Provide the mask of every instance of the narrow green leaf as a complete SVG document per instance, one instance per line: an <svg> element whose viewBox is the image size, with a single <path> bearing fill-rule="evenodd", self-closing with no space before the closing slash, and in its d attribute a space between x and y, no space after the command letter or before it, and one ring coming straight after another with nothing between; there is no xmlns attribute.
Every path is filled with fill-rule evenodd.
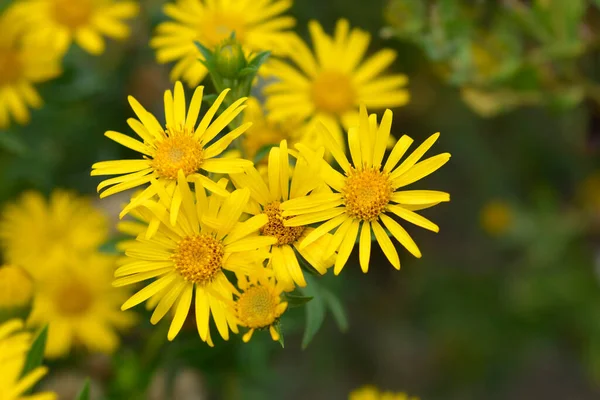
<svg viewBox="0 0 600 400"><path fill-rule="evenodd" d="M320 290L319 285L315 279L312 279L307 276L308 285L304 288L300 289L305 296L313 297L313 300L306 305L306 325L302 342L302 348L306 349L322 325L325 317L326 308Z"/></svg>
<svg viewBox="0 0 600 400"><path fill-rule="evenodd" d="M76 400L89 400L90 398L90 381L88 377L85 381L83 386L76 398Z"/></svg>
<svg viewBox="0 0 600 400"><path fill-rule="evenodd" d="M11 132L7 131L0 131L0 147L16 155L22 155L26 153L28 149L26 144L21 137Z"/></svg>
<svg viewBox="0 0 600 400"><path fill-rule="evenodd" d="M281 345L282 348L284 348L284 338L283 334L281 330L281 325L279 321L277 323L273 325L274 329L276 330L279 335L279 339L278 341Z"/></svg>
<svg viewBox="0 0 600 400"><path fill-rule="evenodd" d="M240 78L244 77L248 75L253 75L257 73L258 69L255 67L245 67L239 71L238 76Z"/></svg>
<svg viewBox="0 0 600 400"><path fill-rule="evenodd" d="M271 149L272 148L276 146L276 144L269 144L260 148L257 152L254 158L254 163L256 164L258 163L266 157L267 157Z"/></svg>
<svg viewBox="0 0 600 400"><path fill-rule="evenodd" d="M349 325L348 321L347 314L343 305L339 298L332 292L328 290L323 290L322 293L323 297L337 324L340 331L345 332L348 330Z"/></svg>
<svg viewBox="0 0 600 400"><path fill-rule="evenodd" d="M35 338L27 354L24 366L21 375L23 377L25 376L36 368L42 365L47 338L48 331L48 327L46 324L39 332Z"/></svg>
<svg viewBox="0 0 600 400"><path fill-rule="evenodd" d="M314 297L297 295L292 293L284 293L283 296L285 300L288 304L288 307L297 307L306 305L309 301L310 302L313 298Z"/></svg>
<svg viewBox="0 0 600 400"><path fill-rule="evenodd" d="M264 51L256 54L248 63L249 67L253 67L257 70L265 63L270 56L270 51Z"/></svg>
<svg viewBox="0 0 600 400"><path fill-rule="evenodd" d="M212 59L214 55L213 51L206 47L201 43L197 41L193 42L206 61L212 60Z"/></svg>

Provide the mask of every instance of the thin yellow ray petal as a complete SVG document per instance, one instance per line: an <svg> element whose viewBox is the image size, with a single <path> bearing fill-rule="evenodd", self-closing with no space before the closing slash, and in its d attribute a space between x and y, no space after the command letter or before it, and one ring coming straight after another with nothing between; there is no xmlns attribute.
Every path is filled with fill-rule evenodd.
<svg viewBox="0 0 600 400"><path fill-rule="evenodd" d="M291 246L285 245L280 247L281 251L282 251L283 259L292 278L296 285L302 287L306 287L306 282L302 271L296 256Z"/></svg>
<svg viewBox="0 0 600 400"><path fill-rule="evenodd" d="M186 125L185 124L186 104L184 91L183 86L180 81L176 81L174 89L174 99L173 110L174 122L177 127Z"/></svg>
<svg viewBox="0 0 600 400"><path fill-rule="evenodd" d="M400 176L406 172L413 167L432 146L436 142L440 135L439 132L432 135L427 139L404 160L398 167L391 172L390 178L394 179Z"/></svg>
<svg viewBox="0 0 600 400"><path fill-rule="evenodd" d="M195 312L197 329L201 339L206 342L209 334L209 327L210 307L208 298L206 292L203 288L197 288L195 292Z"/></svg>
<svg viewBox="0 0 600 400"><path fill-rule="evenodd" d="M112 131L105 132L105 136L122 145L133 150L146 155L151 156L153 152L149 147L142 143L128 136L118 132Z"/></svg>
<svg viewBox="0 0 600 400"><path fill-rule="evenodd" d="M164 289L172 283L178 276L177 272L173 272L160 278L142 289L132 296L121 306L121 310L126 310L135 306L148 299L155 294Z"/></svg>
<svg viewBox="0 0 600 400"><path fill-rule="evenodd" d="M154 325L158 323L166 314L172 307L175 303L186 286L192 286L191 284L183 280L180 282L175 284L163 295L155 309L149 321Z"/></svg>
<svg viewBox="0 0 600 400"><path fill-rule="evenodd" d="M164 103L165 113L166 126L172 129L176 129L174 113L174 106L173 95L171 90L165 90L163 99Z"/></svg>
<svg viewBox="0 0 600 400"><path fill-rule="evenodd" d="M405 205L407 204L414 205L423 205L433 203L447 202L450 201L450 197L449 193L439 191L425 190L410 190L406 191L401 191L393 193L391 197L391 201Z"/></svg>
<svg viewBox="0 0 600 400"><path fill-rule="evenodd" d="M383 228L377 221L373 221L371 224L372 229L378 243L389 261L395 269L400 270L400 262L398 254L392 242Z"/></svg>
<svg viewBox="0 0 600 400"><path fill-rule="evenodd" d="M390 204L386 207L390 211L401 218L407 221L423 228L435 232L439 232L439 228L437 225L426 218L412 211L406 209L400 206Z"/></svg>
<svg viewBox="0 0 600 400"><path fill-rule="evenodd" d="M311 224L328 220L346 212L345 207L338 207L333 209L329 210L322 211L311 214L302 215L294 217L284 221L284 226L303 226Z"/></svg>
<svg viewBox="0 0 600 400"><path fill-rule="evenodd" d="M354 247L358 233L360 224L359 220L353 220L339 248L338 252L334 266L334 274L337 275L339 274L345 265Z"/></svg>
<svg viewBox="0 0 600 400"><path fill-rule="evenodd" d="M300 249L304 249L311 244L322 237L326 234L340 225L347 219L350 218L344 214L333 218L317 227L311 232L300 242L299 247Z"/></svg>
<svg viewBox="0 0 600 400"><path fill-rule="evenodd" d="M398 176L391 175L392 184L394 188L406 186L419 180L427 176L436 171L448 162L451 156L449 153L443 153L422 161L413 166L412 168L403 174Z"/></svg>
<svg viewBox="0 0 600 400"><path fill-rule="evenodd" d="M187 115L185 125L186 129L190 132L194 130L200 112L203 96L203 92L204 86L198 86L195 90L193 95Z"/></svg>
<svg viewBox="0 0 600 400"><path fill-rule="evenodd" d="M370 223L364 220L360 234L359 245L359 260L361 268L363 273L367 273L369 268L370 255L371 249L371 234Z"/></svg>
<svg viewBox="0 0 600 400"><path fill-rule="evenodd" d="M385 214L381 214L380 217L381 220L389 231L398 241L401 244L412 254L417 258L421 258L422 255L418 247L412 238L404 228L394 220Z"/></svg>
<svg viewBox="0 0 600 400"><path fill-rule="evenodd" d="M193 284L187 284L183 292L179 298L176 308L175 314L170 326L167 336L168 340L171 341L174 339L181 329L188 315L192 299L193 288Z"/></svg>
<svg viewBox="0 0 600 400"><path fill-rule="evenodd" d="M410 146L413 142L413 139L406 135L403 135L394 146L383 168L384 171L389 173L397 164L406 152Z"/></svg>

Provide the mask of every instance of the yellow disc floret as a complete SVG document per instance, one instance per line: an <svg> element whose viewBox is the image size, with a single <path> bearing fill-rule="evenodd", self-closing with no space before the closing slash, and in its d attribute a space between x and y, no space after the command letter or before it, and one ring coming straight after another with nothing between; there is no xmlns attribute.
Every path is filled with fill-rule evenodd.
<svg viewBox="0 0 600 400"><path fill-rule="evenodd" d="M326 112L340 114L350 109L355 105L356 93L349 76L335 71L323 71L317 76L312 85L312 94L313 100L318 109Z"/></svg>
<svg viewBox="0 0 600 400"><path fill-rule="evenodd" d="M93 301L93 295L88 286L84 282L78 281L67 281L56 293L55 303L61 314L67 316L78 316L86 313L92 305Z"/></svg>
<svg viewBox="0 0 600 400"><path fill-rule="evenodd" d="M382 213L389 202L393 191L388 174L371 167L363 170L358 170L351 167L347 175L346 183L342 191L343 198L345 203L346 211L349 216L365 221L373 221Z"/></svg>
<svg viewBox="0 0 600 400"><path fill-rule="evenodd" d="M274 323L283 313L286 309L287 303L282 303L278 294L266 286L251 286L245 291L237 301L237 313L240 324L251 329L260 329L268 327Z"/></svg>
<svg viewBox="0 0 600 400"><path fill-rule="evenodd" d="M192 283L204 284L209 282L221 271L224 253L224 248L223 244L212 237L204 234L184 237L178 244L172 258L175 264L175 268L184 279Z"/></svg>
<svg viewBox="0 0 600 400"><path fill-rule="evenodd" d="M0 49L0 86L9 84L14 83L20 78L22 73L22 69L21 62L19 58L19 54L15 51L8 48Z"/></svg>
<svg viewBox="0 0 600 400"><path fill-rule="evenodd" d="M304 230L304 226L294 227L286 227L282 222L290 217L283 217L281 212L279 200L266 205L263 209L263 213L268 216L268 222L259 230L263 235L277 237L277 245L281 246L293 243L300 238Z"/></svg>
<svg viewBox="0 0 600 400"><path fill-rule="evenodd" d="M183 170L185 177L199 170L203 162L203 149L201 145L191 134L184 133L182 134L171 134L158 144L152 163L152 166L159 176L166 179L176 179L179 169Z"/></svg>
<svg viewBox="0 0 600 400"><path fill-rule="evenodd" d="M31 300L33 293L33 285L31 277L22 268L14 266L4 266L0 268L0 308L17 307L21 307L27 305Z"/></svg>
<svg viewBox="0 0 600 400"><path fill-rule="evenodd" d="M54 17L56 21L72 30L74 30L89 23L92 13L92 5L90 0L54 0L53 7Z"/></svg>

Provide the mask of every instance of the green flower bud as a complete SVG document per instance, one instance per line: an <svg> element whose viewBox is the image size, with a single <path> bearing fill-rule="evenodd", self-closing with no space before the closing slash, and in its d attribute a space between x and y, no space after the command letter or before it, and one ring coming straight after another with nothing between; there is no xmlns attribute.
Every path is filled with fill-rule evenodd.
<svg viewBox="0 0 600 400"><path fill-rule="evenodd" d="M214 53L216 67L218 72L223 78L232 79L237 78L240 71L248 65L241 45L234 39L227 39L220 45L216 49Z"/></svg>

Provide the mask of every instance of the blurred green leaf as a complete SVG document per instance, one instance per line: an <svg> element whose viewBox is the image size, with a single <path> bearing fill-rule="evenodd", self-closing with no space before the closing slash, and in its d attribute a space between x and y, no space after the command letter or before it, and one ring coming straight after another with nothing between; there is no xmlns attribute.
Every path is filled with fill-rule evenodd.
<svg viewBox="0 0 600 400"><path fill-rule="evenodd" d="M332 292L323 288L322 293L323 297L328 307L331 312L338 327L340 331L344 332L348 330L349 326L347 314L343 305L337 296Z"/></svg>
<svg viewBox="0 0 600 400"><path fill-rule="evenodd" d="M302 341L302 348L306 349L320 328L325 318L326 309L317 280L307 277L306 276L307 286L299 290L307 297L311 297L314 299L306 305L306 325Z"/></svg>
<svg viewBox="0 0 600 400"><path fill-rule="evenodd" d="M289 307L298 307L303 306L310 302L313 298L313 297L306 296L296 295L292 293L284 293L283 296Z"/></svg>
<svg viewBox="0 0 600 400"><path fill-rule="evenodd" d="M271 149L272 148L278 146L275 144L267 144L269 145L262 146L256 153L253 161L254 161L255 165L267 157Z"/></svg>
<svg viewBox="0 0 600 400"><path fill-rule="evenodd" d="M83 387L77 395L76 400L89 400L90 398L90 382L89 378L87 378L84 383Z"/></svg>
<svg viewBox="0 0 600 400"><path fill-rule="evenodd" d="M18 155L22 155L26 153L28 149L27 146L21 137L14 133L9 131L0 131L0 147L11 153Z"/></svg>
<svg viewBox="0 0 600 400"><path fill-rule="evenodd" d="M25 376L38 367L42 365L47 338L48 330L48 325L42 327L38 333L33 341L31 346L26 356L26 358L21 375L23 377Z"/></svg>

